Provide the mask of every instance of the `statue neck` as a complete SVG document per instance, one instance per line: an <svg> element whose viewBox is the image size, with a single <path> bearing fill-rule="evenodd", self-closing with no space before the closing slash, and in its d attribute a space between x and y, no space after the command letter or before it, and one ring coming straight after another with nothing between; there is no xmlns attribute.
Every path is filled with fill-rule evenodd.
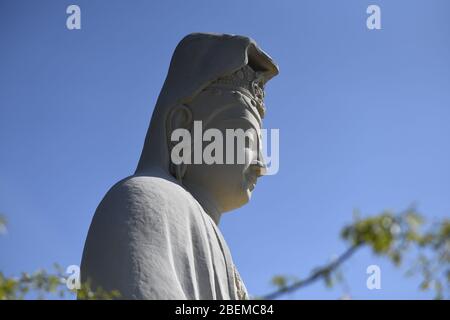
<svg viewBox="0 0 450 320"><path fill-rule="evenodd" d="M219 224L222 213L217 203L211 195L210 193L199 187L195 185L187 183L183 183L183 185L187 191L191 193L191 194L200 204L205 211L212 219L217 226Z"/></svg>

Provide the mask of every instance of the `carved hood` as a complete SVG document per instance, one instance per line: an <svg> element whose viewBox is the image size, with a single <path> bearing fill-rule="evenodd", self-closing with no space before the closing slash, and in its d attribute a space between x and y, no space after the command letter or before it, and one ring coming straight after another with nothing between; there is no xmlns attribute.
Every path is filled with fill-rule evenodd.
<svg viewBox="0 0 450 320"><path fill-rule="evenodd" d="M157 101L145 140L143 149L137 169L135 174L143 174L148 170L156 166L165 171L169 171L169 153L166 140L165 120L169 111L176 105L189 103L200 92L218 78L230 75L246 65L262 73L265 83L278 74L278 68L270 56L263 51L251 38L237 35L202 33L192 33L183 38L174 51L167 76Z"/></svg>

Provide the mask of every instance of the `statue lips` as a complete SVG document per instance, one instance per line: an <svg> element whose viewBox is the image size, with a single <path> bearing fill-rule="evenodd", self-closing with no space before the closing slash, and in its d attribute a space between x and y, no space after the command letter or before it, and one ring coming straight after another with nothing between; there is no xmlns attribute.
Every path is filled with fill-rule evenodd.
<svg viewBox="0 0 450 320"><path fill-rule="evenodd" d="M259 177L264 176L265 172L266 172L266 168L265 164L258 160L256 163L250 165L248 169L247 169L245 173L245 177L246 189L248 189L252 192L256 186L257 180Z"/></svg>

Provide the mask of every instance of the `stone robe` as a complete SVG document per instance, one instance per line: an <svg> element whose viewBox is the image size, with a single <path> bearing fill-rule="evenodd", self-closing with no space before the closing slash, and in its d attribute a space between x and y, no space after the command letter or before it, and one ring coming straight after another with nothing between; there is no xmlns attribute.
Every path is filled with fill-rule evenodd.
<svg viewBox="0 0 450 320"><path fill-rule="evenodd" d="M111 188L99 205L92 221L85 245L81 267L81 275L82 281L90 280L92 288L100 287L106 290L118 290L124 299L248 299L247 292L234 265L227 245L215 223L191 194L169 176L163 178L155 176L132 176L119 182Z"/></svg>

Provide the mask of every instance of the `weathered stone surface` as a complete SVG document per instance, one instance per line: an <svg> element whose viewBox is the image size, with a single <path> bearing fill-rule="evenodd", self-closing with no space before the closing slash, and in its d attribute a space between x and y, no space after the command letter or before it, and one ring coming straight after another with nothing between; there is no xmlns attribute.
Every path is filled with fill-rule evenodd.
<svg viewBox="0 0 450 320"><path fill-rule="evenodd" d="M247 291L234 265L228 247L217 226L223 213L241 206L248 202L258 177L263 173L263 164L259 152L248 154L250 159L260 159L256 164L247 162L243 164L174 164L170 156L174 143L170 138L173 131L180 128L191 130L193 121L202 121L204 127L217 129L223 131L227 128L256 128L256 141L260 139L261 120L264 115L263 86L267 81L278 73L278 69L269 56L262 51L252 39L240 36L198 33L189 35L182 40L174 52L168 74L156 105L145 141L141 157L135 174L119 182L109 190L97 208L88 233L83 254L81 269L82 281L90 280L94 288L99 286L106 290L118 289L124 299L248 299Z"/></svg>

